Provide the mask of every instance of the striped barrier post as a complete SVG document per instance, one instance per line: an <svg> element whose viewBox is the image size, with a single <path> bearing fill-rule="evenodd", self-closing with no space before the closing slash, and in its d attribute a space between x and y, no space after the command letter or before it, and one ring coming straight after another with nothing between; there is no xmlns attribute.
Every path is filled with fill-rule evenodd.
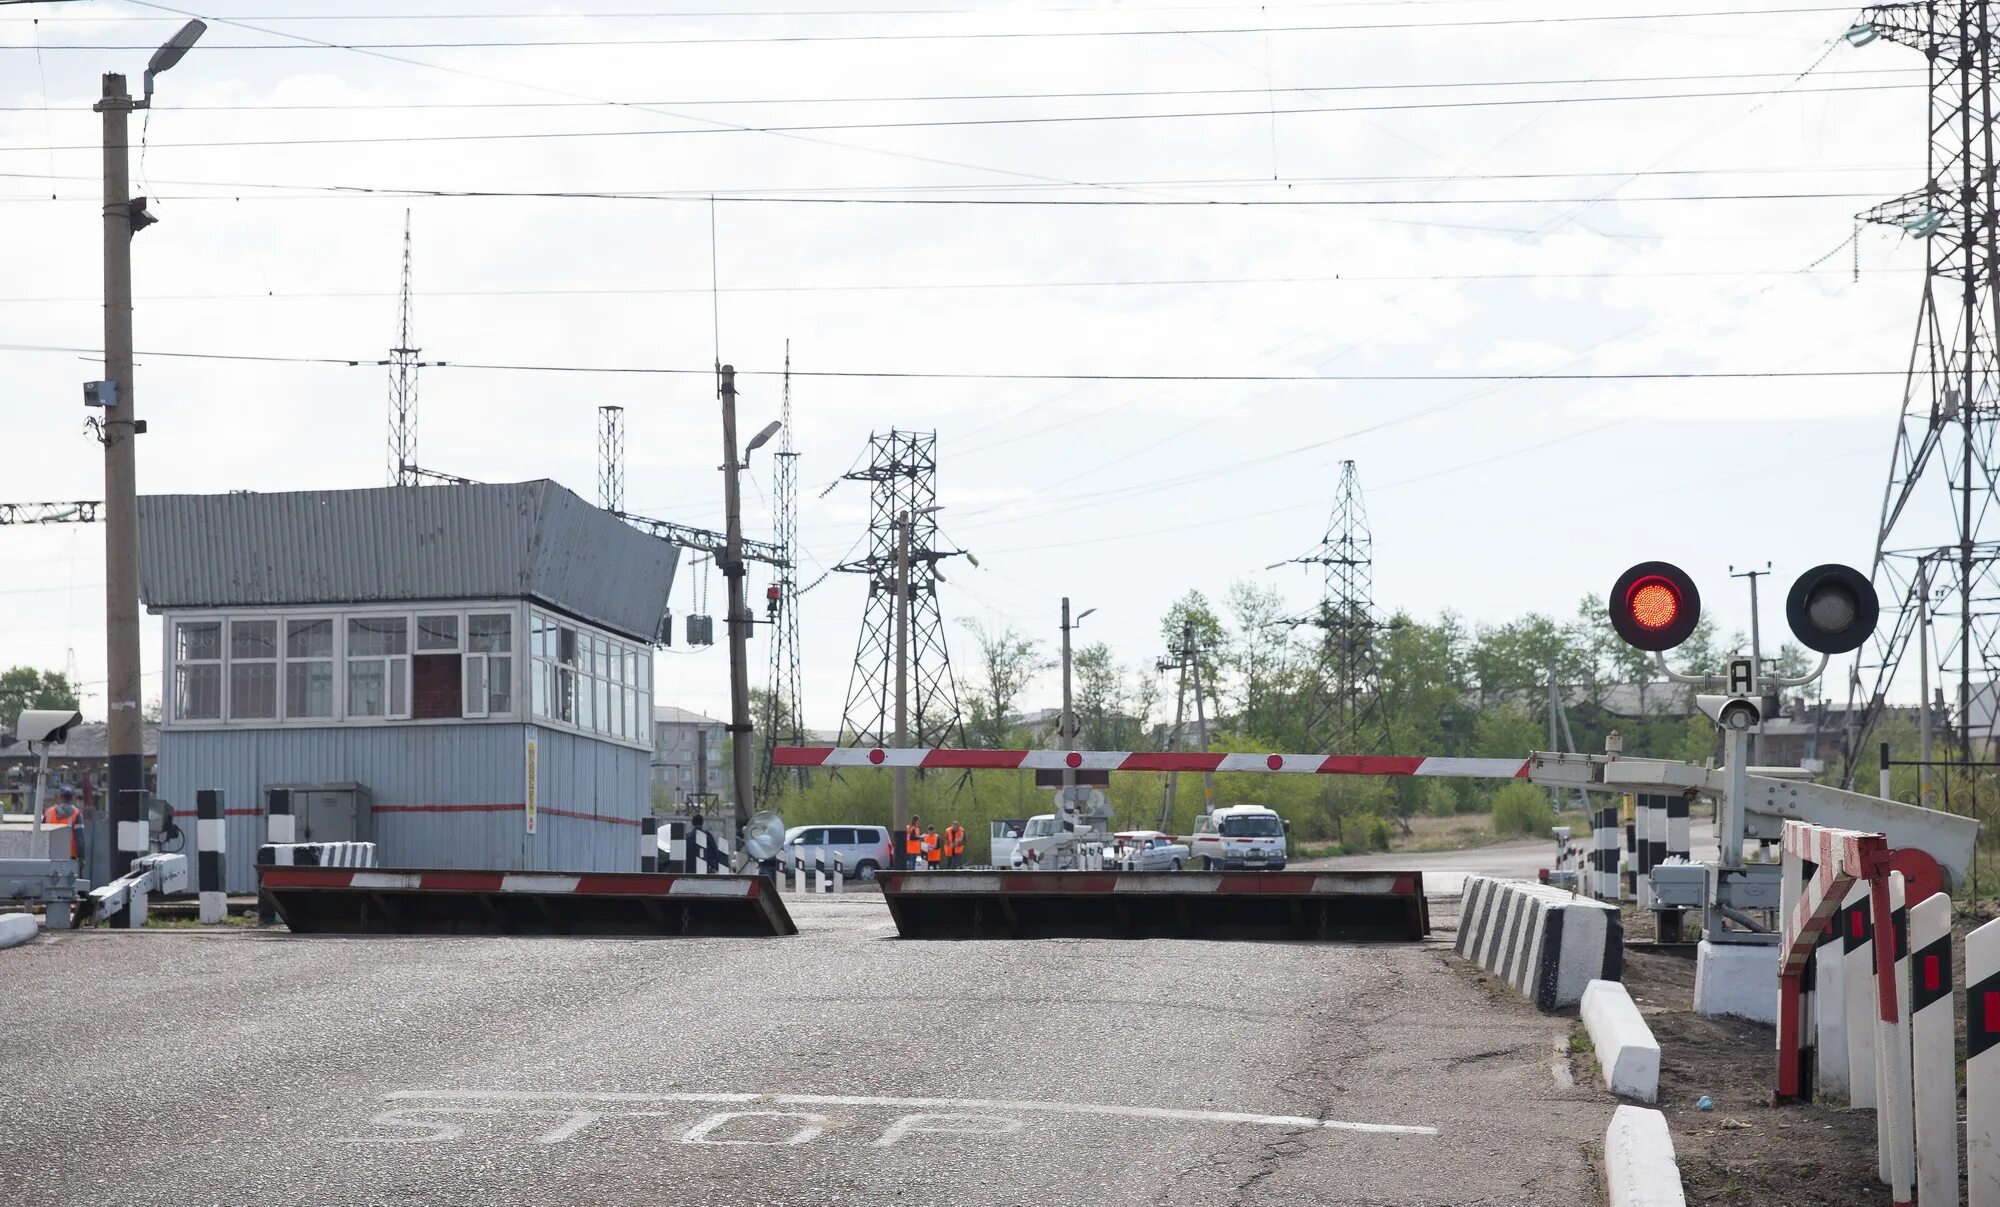
<svg viewBox="0 0 2000 1207"><path fill-rule="evenodd" d="M796 893L805 893L807 884L802 850L795 847L792 853L792 890Z"/></svg>
<svg viewBox="0 0 2000 1207"><path fill-rule="evenodd" d="M198 790L196 796L197 824L197 881L199 920L204 925L218 924L225 920L227 912L225 889L226 827L223 794L218 790Z"/></svg>
<svg viewBox="0 0 2000 1207"><path fill-rule="evenodd" d="M832 894L839 895L844 892L844 857L837 852L834 857L832 887Z"/></svg>
<svg viewBox="0 0 2000 1207"><path fill-rule="evenodd" d="M1690 800L1686 795L1672 795L1666 797L1666 858L1692 862Z"/></svg>
<svg viewBox="0 0 2000 1207"><path fill-rule="evenodd" d="M1874 931L1867 885L1856 885L1839 916L1842 920L1846 1019L1848 1043L1849 1104L1857 1108L1873 1110L1877 1106L1875 1042L1879 1009L1875 986Z"/></svg>
<svg viewBox="0 0 2000 1207"><path fill-rule="evenodd" d="M1915 1156L1913 1087L1911 1077L1911 1058L1908 912L1904 900L1904 884L1900 873L1890 872L1887 893L1891 926L1877 932L1878 995L1884 999L1877 1043L1877 1094L1878 1172L1882 1181L1890 1183L1896 1203L1909 1203ZM1880 980L1885 970L1891 980L1886 989Z"/></svg>
<svg viewBox="0 0 2000 1207"><path fill-rule="evenodd" d="M1594 846L1591 863L1593 874L1592 895L1601 901L1615 902L1619 901L1617 809L1615 805L1604 805L1593 811L1593 832Z"/></svg>
<svg viewBox="0 0 2000 1207"><path fill-rule="evenodd" d="M1623 865L1623 899L1637 901L1641 904L1639 892L1639 850L1638 811L1632 802L1636 799L1628 795L1624 800L1623 836L1624 840Z"/></svg>
<svg viewBox="0 0 2000 1207"><path fill-rule="evenodd" d="M639 868L642 873L657 873L659 861L658 832L658 819L650 815L641 819L640 826L640 859Z"/></svg>
<svg viewBox="0 0 2000 1207"><path fill-rule="evenodd" d="M814 894L823 894L827 892L828 886L828 874L825 858L825 851L823 847L814 847L813 852L814 875L813 888Z"/></svg>
<svg viewBox="0 0 2000 1207"><path fill-rule="evenodd" d="M1848 1069L1849 1045L1847 1027L1845 946L1841 930L1846 913L1837 911L1822 934L1813 956L1815 991L1811 1020L1813 1028L1816 1067L1813 1081L1821 1099L1847 1101L1851 1093Z"/></svg>
<svg viewBox="0 0 2000 1207"><path fill-rule="evenodd" d="M1467 878L1456 950L1458 954L1507 982L1538 1008L1549 1011L1578 1003L1589 980L1618 980L1622 972L1622 924L1616 906L1595 902L1547 886L1475 876Z"/></svg>
<svg viewBox="0 0 2000 1207"><path fill-rule="evenodd" d="M1969 1207L2000 1207L2000 919L1980 925L1966 938L1966 1163Z"/></svg>
<svg viewBox="0 0 2000 1207"><path fill-rule="evenodd" d="M1944 893L1936 893L1914 906L1909 915L1912 1065L1918 1201L1929 1207L1956 1207L1958 1200L1956 1043L1952 995L1951 901Z"/></svg>
<svg viewBox="0 0 2000 1207"><path fill-rule="evenodd" d="M288 789L274 788L266 790L266 812L267 820L265 841L271 845L296 843L296 819L293 813L291 793Z"/></svg>

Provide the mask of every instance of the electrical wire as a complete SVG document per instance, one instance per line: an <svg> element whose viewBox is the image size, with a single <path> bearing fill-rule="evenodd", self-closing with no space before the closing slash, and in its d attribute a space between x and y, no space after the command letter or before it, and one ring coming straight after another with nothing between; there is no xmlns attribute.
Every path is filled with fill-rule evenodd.
<svg viewBox="0 0 2000 1207"><path fill-rule="evenodd" d="M1776 95L1781 90L1725 90L1721 91L1421 102L1342 106L1317 106L1165 112L952 118L759 126L753 125L708 126L644 130L527 131L179 141L151 144L160 149L389 145L673 137L720 134L798 134L887 130L1057 125L1313 115L1700 99L1727 99ZM1787 96L1923 89L1923 81L1784 90ZM1 152L87 151L100 149L97 144L0 147Z"/></svg>
<svg viewBox="0 0 2000 1207"><path fill-rule="evenodd" d="M964 41L1066 40L1101 38L1191 37L1229 35L1423 30L1428 33L1451 29L1525 27L1727 17L1763 17L1853 12L1851 6L1795 6L1791 7L1719 9L1676 12L1605 13L1425 21L1295 25L1247 25L1222 27L1095 30L1046 30L815 34L655 38L651 37L326 43L319 48L370 51L439 49L501 49L666 46ZM226 43L204 46L202 52L292 50L312 48L308 41L272 43ZM47 50L117 52L151 51L155 46L94 43L67 43L47 45ZM288 37L297 37L277 31L262 31Z"/></svg>

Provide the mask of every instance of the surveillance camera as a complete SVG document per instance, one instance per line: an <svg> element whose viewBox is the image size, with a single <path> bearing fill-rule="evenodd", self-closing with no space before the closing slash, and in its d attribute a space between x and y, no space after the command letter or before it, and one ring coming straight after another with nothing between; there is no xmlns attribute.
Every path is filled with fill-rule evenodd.
<svg viewBox="0 0 2000 1207"><path fill-rule="evenodd" d="M1762 714L1758 701L1751 698L1719 695L1700 695L1696 697L1697 706L1724 730L1747 730L1753 728L1760 722Z"/></svg>
<svg viewBox="0 0 2000 1207"><path fill-rule="evenodd" d="M85 407L104 408L117 406L117 387L114 381L100 380L83 383Z"/></svg>
<svg viewBox="0 0 2000 1207"><path fill-rule="evenodd" d="M73 710L25 710L20 714L15 727L17 737L28 742L47 742L60 743L65 741L71 728L81 723L81 714Z"/></svg>

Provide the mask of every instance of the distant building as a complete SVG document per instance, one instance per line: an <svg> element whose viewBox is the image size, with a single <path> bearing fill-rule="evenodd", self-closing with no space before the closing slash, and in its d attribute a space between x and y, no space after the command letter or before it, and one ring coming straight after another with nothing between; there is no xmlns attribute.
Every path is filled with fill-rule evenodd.
<svg viewBox="0 0 2000 1207"><path fill-rule="evenodd" d="M698 712L669 705L658 705L653 708L651 779L654 785L667 789L675 806L719 799L726 772L722 764L725 722Z"/></svg>
<svg viewBox="0 0 2000 1207"><path fill-rule="evenodd" d="M69 785L93 803L105 780L108 745L108 726L101 722L89 722L71 728L66 742L50 747L50 789ZM0 731L0 808L12 812L23 812L31 807L39 754L11 733ZM159 724L146 721L142 727L143 762L149 787L157 761Z"/></svg>
<svg viewBox="0 0 2000 1207"><path fill-rule="evenodd" d="M677 548L634 529L549 480L507 484L144 497L140 500L141 598L162 623L165 657L157 795L190 811L198 789L222 789L228 814L229 890L250 891L271 792L288 791L304 840L372 839L385 866L538 870L637 870L639 818L647 811L653 683L652 655L677 563Z"/></svg>

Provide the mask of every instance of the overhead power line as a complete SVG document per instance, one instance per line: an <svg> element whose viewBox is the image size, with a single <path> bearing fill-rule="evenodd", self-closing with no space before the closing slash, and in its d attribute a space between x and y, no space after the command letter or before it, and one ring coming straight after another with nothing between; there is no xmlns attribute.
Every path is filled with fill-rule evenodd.
<svg viewBox="0 0 2000 1207"><path fill-rule="evenodd" d="M1791 88L1590 96L1572 96L1325 106L1264 107L1227 110L923 119L778 125L713 125L643 130L514 131L438 134L409 134L152 142L149 149L324 146L592 139L619 139L726 134L795 134L907 129L961 128L1246 118L1268 120L1274 117L1352 113L1755 97L1911 90L1926 87L1921 81L1816 88ZM97 143L3 147L2 152L95 151Z"/></svg>
<svg viewBox="0 0 2000 1207"><path fill-rule="evenodd" d="M1175 382L1253 383L1258 382L1372 382L1641 381L1868 378L1905 375L1905 368L1505 373L1354 373L1330 374L1276 373L1156 373L1032 371L1004 372L907 370L790 369L792 377L887 380ZM438 369L550 373L698 376L712 374L712 366L679 367L541 364L442 360L425 364ZM151 350L134 355L166 358L370 368L387 364L386 359ZM0 351L98 356L102 350L86 347L0 343ZM784 369L737 368L737 376L784 376Z"/></svg>
<svg viewBox="0 0 2000 1207"><path fill-rule="evenodd" d="M636 101L631 104L688 108L728 106L941 103L1070 99L1139 99L1175 97L1365 92L1704 82L1791 78L1791 72L1731 72L1495 80L1453 80L1240 87L849 96L815 96L665 99ZM333 112L584 109L605 107L606 101L579 100L464 102L440 101L264 104L156 104L154 112ZM1819 77L1866 76L1923 76L1920 68L1861 68L1816 72ZM0 106L0 111L41 111L38 105Z"/></svg>
<svg viewBox="0 0 2000 1207"><path fill-rule="evenodd" d="M1393 22L1092 30L920 31L892 33L814 34L688 37L555 38L324 43L319 48L351 50L506 49L569 47L624 47L674 45L785 44L864 42L1062 40L1104 38L1191 37L1317 33L1517 27L1641 21L1852 13L1851 6L1802 6L1794 7L1717 9L1686 12L1632 12ZM302 50L314 47L300 42L203 44L204 54L226 51ZM155 47L137 44L51 43L41 48L50 51L149 51Z"/></svg>

